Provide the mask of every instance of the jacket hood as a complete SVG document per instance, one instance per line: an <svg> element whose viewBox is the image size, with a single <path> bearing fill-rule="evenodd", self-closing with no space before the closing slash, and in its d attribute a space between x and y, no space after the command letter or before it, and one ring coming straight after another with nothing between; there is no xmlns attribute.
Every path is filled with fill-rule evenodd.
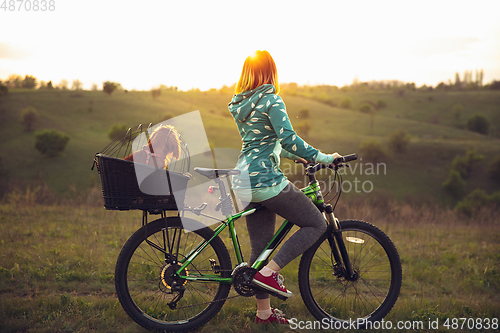
<svg viewBox="0 0 500 333"><path fill-rule="evenodd" d="M265 84L260 86L255 89L239 94L233 96L232 100L228 106L229 110L234 118L235 119L241 122L245 122L252 111L262 97L267 94L274 94L276 90L272 84Z"/></svg>

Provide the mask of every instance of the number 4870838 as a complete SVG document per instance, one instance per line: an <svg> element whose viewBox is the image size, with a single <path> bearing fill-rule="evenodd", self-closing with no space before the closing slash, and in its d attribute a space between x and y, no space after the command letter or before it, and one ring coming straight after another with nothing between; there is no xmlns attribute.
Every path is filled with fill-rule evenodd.
<svg viewBox="0 0 500 333"><path fill-rule="evenodd" d="M50 1L42 0L4 0L0 6L0 10L7 11L55 11L55 0L48 0Z"/></svg>
<svg viewBox="0 0 500 333"><path fill-rule="evenodd" d="M445 328L454 330L459 329L468 329L472 330L475 329L499 329L499 322L497 317L492 319L488 318L447 318L443 325Z"/></svg>

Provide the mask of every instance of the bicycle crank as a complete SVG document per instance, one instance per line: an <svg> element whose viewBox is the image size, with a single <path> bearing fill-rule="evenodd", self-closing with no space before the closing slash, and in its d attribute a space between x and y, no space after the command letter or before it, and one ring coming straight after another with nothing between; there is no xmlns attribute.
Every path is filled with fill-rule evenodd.
<svg viewBox="0 0 500 333"><path fill-rule="evenodd" d="M233 281L233 286L238 294L245 297L249 297L253 296L257 293L257 289L250 285L253 279L253 278L257 272L254 268L248 267L248 263L242 263L235 268L232 273Z"/></svg>

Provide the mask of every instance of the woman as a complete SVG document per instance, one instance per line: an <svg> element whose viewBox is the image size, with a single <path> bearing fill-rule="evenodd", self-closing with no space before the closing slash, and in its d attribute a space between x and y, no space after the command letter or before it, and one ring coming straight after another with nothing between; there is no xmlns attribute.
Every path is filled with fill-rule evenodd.
<svg viewBox="0 0 500 333"><path fill-rule="evenodd" d="M267 51L258 51L245 60L241 76L235 89L235 94L229 104L229 110L234 118L243 142L242 148L236 168L241 171L241 175L233 177L233 189L242 201L250 202L248 208L262 204L263 208L246 217L247 225L252 249L250 263L254 262L274 235L276 213L301 228L289 238L270 262L256 274L252 282L261 288L289 297L293 294L282 284L283 277L277 273L287 264L308 249L327 230L324 218L312 202L288 180L279 168L280 157L304 161L312 161L328 164L341 155L336 153L328 155L322 153L302 140L295 132L288 118L285 105L280 97L276 66L272 57ZM281 314L270 307L269 293L258 293L256 323L274 323L289 324Z"/></svg>

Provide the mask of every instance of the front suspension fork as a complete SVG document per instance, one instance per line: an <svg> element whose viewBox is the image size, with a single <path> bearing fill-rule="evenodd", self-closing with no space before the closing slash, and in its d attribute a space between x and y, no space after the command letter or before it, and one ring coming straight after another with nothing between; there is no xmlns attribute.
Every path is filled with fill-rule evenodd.
<svg viewBox="0 0 500 333"><path fill-rule="evenodd" d="M326 205L324 212L327 220L328 224L332 226L333 230L332 234L328 236L328 241L336 264L336 268L344 266L344 270L345 272L344 277L348 280L355 280L355 274L352 267L342 236L342 231L338 220L333 213L333 209L331 205Z"/></svg>

